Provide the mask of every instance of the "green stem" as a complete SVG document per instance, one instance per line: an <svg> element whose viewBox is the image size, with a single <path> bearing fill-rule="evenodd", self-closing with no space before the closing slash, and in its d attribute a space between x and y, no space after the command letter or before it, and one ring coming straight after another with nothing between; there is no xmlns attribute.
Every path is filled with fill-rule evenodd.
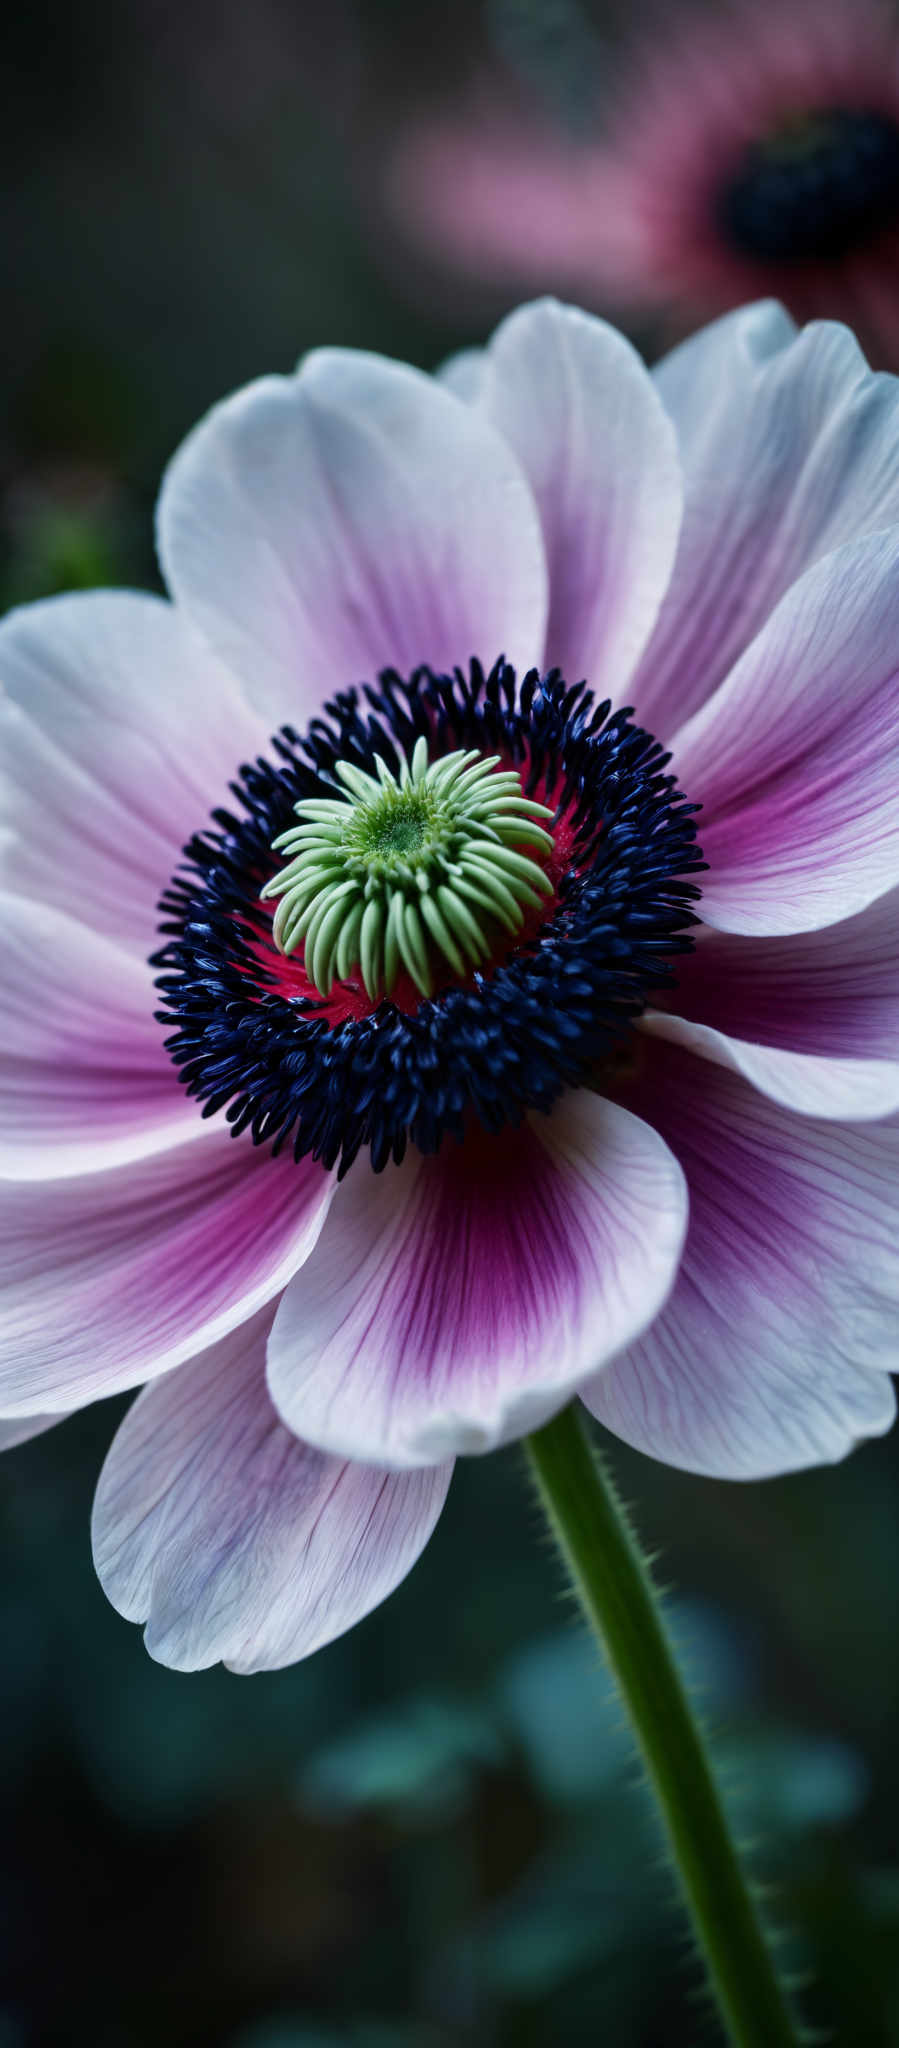
<svg viewBox="0 0 899 2048"><path fill-rule="evenodd" d="M589 1442L577 1410L572 1406L526 1440L541 1500L584 1611L604 1651L629 1713L664 1823L670 1849L723 2020L735 2048L795 2048L799 2040L724 1813L698 1727L670 1648L650 1575L607 1470Z"/></svg>

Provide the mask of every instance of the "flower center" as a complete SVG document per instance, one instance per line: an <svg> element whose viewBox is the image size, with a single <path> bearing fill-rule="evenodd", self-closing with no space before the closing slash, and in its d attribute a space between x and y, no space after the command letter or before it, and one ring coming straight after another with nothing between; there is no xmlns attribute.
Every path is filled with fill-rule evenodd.
<svg viewBox="0 0 899 2048"><path fill-rule="evenodd" d="M344 1174L362 1151L376 1172L403 1158L408 1143L429 1154L480 1125L489 1134L551 1109L561 1092L599 1074L655 991L671 985L676 961L690 946L701 859L693 811L669 771L669 757L649 733L554 670L517 677L502 657L488 672L478 661L445 674L422 667L405 678L392 669L335 697L302 735L288 725L273 736L269 753L241 766L224 804L192 836L160 902L164 944L154 957L169 1053L205 1116L224 1111L232 1129L277 1152L286 1145Z"/></svg>
<svg viewBox="0 0 899 2048"><path fill-rule="evenodd" d="M344 789L333 797L304 798L293 807L301 822L273 840L272 851L287 856L287 865L261 890L263 898L280 898L272 927L277 947L288 957L303 943L306 976L324 997L357 966L369 997L390 996L403 967L424 997L433 993L435 955L462 977L491 958L493 932L521 930L527 912L553 894L553 884L533 854L551 854L554 840L544 826L554 815L547 805L526 797L517 770L502 767L500 756L459 749L430 762L427 739L418 737L409 762L398 747L396 773L378 753L372 774L341 758L333 770Z"/></svg>
<svg viewBox="0 0 899 2048"><path fill-rule="evenodd" d="M830 107L795 115L747 148L716 198L717 223L739 253L772 262L807 262L840 260L899 219L899 127L891 117L879 111Z"/></svg>

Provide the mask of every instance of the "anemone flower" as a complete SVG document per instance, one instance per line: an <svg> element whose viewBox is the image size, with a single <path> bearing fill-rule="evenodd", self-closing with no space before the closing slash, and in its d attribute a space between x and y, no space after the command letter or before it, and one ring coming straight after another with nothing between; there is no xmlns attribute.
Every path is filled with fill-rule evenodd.
<svg viewBox="0 0 899 2048"><path fill-rule="evenodd" d="M485 1452L539 1426L578 1395L612 1430L657 1458L697 1472L742 1479L832 1459L891 1422L898 1315L899 523L899 384L869 372L850 333L825 324L798 334L776 305L741 311L687 343L651 378L626 340L593 318L545 301L507 318L485 352L456 359L439 380L361 352L314 352L294 376L264 378L213 409L175 456L160 494L158 548L171 599L115 592L62 597L13 613L2 627L3 741L2 1429L12 1444L98 1397L144 1385L113 1440L94 1507L95 1564L111 1598L165 1663L251 1670L295 1660L349 1626L400 1581L435 1526L456 1455Z"/></svg>
<svg viewBox="0 0 899 2048"><path fill-rule="evenodd" d="M770 291L801 321L829 315L849 321L885 365L899 364L899 41L895 13L879 0L801 0L785 9L771 0L733 0L716 11L693 2L635 30L609 75L593 141L576 140L522 117L501 90L475 92L467 107L405 128L386 159L386 202L402 229L435 257L502 287L553 286L643 319L654 316L681 333L702 318Z"/></svg>

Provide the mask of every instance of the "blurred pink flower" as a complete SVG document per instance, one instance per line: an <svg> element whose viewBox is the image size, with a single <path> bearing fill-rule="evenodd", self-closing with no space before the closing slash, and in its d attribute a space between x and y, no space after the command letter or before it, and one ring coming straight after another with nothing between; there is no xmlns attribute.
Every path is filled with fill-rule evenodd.
<svg viewBox="0 0 899 2048"><path fill-rule="evenodd" d="M381 218L373 223L373 240L402 288L424 296L450 274L454 297L503 299L534 286L575 294L589 303L602 293L596 270L597 227L595 170L598 152L597 138L575 139L544 110L534 106L502 73L487 74L456 101L396 118L387 137L378 137L379 177L373 178L370 154L362 156L363 204L380 206ZM398 233L401 253L398 258L384 225Z"/></svg>
<svg viewBox="0 0 899 2048"><path fill-rule="evenodd" d="M498 80L480 85L465 107L407 125L386 157L386 210L433 268L442 263L508 291L552 287L636 317L661 316L668 328L682 333L704 317L761 295L776 294L800 321L830 315L850 322L884 364L899 363L899 40L895 15L884 0L789 0L729 0L718 9L691 4L647 17L609 69L594 139L577 142L525 113Z"/></svg>
<svg viewBox="0 0 899 2048"><path fill-rule="evenodd" d="M118 592L61 598L13 613L0 630L3 838L0 1124L3 1442L19 1442L92 1399L147 1382L112 1444L95 1500L94 1555L107 1593L165 1663L251 1670L290 1662L347 1628L401 1580L435 1526L456 1454L488 1450L540 1424L575 1394L627 1441L684 1468L738 1479L835 1458L891 1421L899 1316L899 811L899 384L870 372L846 329L821 325L798 335L777 306L755 306L696 336L650 376L626 341L600 322L547 301L522 310L436 380L365 353L315 352L294 377L267 377L212 410L174 458L159 501L159 548L172 602ZM521 856L459 852L434 900L492 904L490 962L435 965L431 995L401 976L390 999L367 996L352 950L333 985L321 968L324 925L291 957L277 950L263 888L297 801L334 800L338 761L396 769L419 741L437 764L458 746L503 759L556 813L544 892L516 937L500 917ZM696 854L680 786L703 805L702 925L683 958Z"/></svg>

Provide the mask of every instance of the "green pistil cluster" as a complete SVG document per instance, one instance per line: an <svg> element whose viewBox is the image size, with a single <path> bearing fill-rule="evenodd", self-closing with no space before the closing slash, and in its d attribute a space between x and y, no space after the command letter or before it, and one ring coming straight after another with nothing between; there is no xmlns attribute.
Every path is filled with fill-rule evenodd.
<svg viewBox="0 0 899 2048"><path fill-rule="evenodd" d="M409 764L401 754L396 774L378 756L375 777L342 760L335 767L346 794L302 801L295 806L300 823L273 841L273 850L288 857L288 865L263 888L263 897L280 897L273 924L276 945L287 956L304 943L306 975L323 996L358 967L370 1000L390 995L403 967L424 997L432 993L434 957L440 956L461 977L490 958L497 926L514 933L554 889L538 858L552 851L551 809L525 796L518 772L500 767L500 756L460 750L430 763L426 739L418 738Z"/></svg>

